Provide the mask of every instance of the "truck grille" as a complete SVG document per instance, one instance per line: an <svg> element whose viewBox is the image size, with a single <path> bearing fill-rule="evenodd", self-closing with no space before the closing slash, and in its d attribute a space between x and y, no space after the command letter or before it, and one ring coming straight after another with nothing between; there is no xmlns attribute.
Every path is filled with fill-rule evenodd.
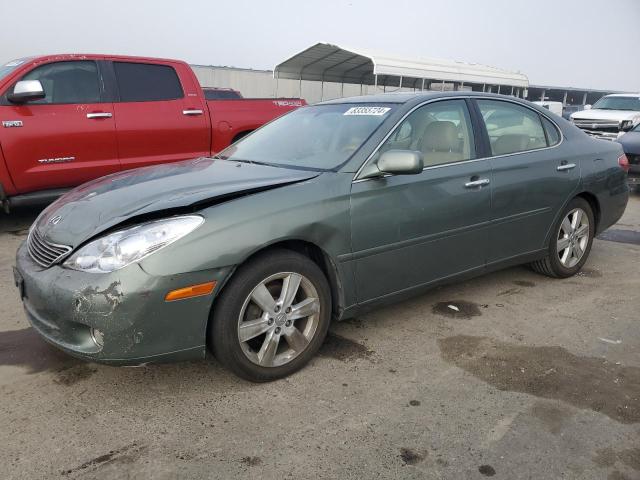
<svg viewBox="0 0 640 480"><path fill-rule="evenodd" d="M72 247L50 243L43 239L34 226L29 235L27 241L27 249L32 259L41 266L47 268L60 261L68 255L72 251Z"/></svg>
<svg viewBox="0 0 640 480"><path fill-rule="evenodd" d="M600 139L613 140L617 139L619 131L619 122L610 120L586 119L574 119L573 122L576 126L592 136Z"/></svg>

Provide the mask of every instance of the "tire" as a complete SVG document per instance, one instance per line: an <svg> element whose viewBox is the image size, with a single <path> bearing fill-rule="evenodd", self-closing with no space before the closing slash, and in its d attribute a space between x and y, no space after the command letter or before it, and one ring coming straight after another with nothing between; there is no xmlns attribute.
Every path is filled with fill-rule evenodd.
<svg viewBox="0 0 640 480"><path fill-rule="evenodd" d="M593 211L589 203L581 197L576 197L567 205L553 227L546 258L531 263L532 269L538 273L557 278L565 278L575 275L584 265L589 255L591 249L595 231L595 224ZM574 212L581 212L580 222L575 230L572 221ZM565 244L572 249L567 252L567 248L562 248ZM565 219L569 220L569 225L564 224ZM586 229L584 218L588 223ZM584 236L579 234L584 231Z"/></svg>
<svg viewBox="0 0 640 480"><path fill-rule="evenodd" d="M208 332L208 345L212 347L214 356L227 368L240 377L253 382L266 382L285 377L304 367L317 352L326 337L331 318L331 296L329 284L324 274L318 266L308 258L296 252L282 249L264 253L238 268L215 302Z"/></svg>

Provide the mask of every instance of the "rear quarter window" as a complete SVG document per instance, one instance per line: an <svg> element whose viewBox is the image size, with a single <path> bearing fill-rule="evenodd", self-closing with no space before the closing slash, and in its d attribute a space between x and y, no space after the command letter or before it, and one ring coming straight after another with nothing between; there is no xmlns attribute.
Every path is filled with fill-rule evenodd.
<svg viewBox="0 0 640 480"><path fill-rule="evenodd" d="M121 102L138 102L172 100L183 98L184 94L178 76L173 67L166 65L147 64L128 62L113 62Z"/></svg>
<svg viewBox="0 0 640 480"><path fill-rule="evenodd" d="M547 136L548 146L554 146L560 142L560 133L555 125L549 120L545 117L542 118L543 127Z"/></svg>

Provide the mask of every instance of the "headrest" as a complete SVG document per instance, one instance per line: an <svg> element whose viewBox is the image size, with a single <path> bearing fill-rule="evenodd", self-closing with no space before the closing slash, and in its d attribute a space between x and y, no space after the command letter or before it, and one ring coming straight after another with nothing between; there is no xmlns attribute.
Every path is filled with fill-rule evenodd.
<svg viewBox="0 0 640 480"><path fill-rule="evenodd" d="M458 132L454 123L450 121L433 121L427 125L424 134L422 145L422 152L447 152L457 150L458 146Z"/></svg>

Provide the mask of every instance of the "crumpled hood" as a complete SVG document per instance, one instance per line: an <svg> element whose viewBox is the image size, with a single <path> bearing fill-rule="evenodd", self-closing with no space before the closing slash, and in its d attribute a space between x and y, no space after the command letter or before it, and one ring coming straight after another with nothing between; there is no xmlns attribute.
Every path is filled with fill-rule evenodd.
<svg viewBox="0 0 640 480"><path fill-rule="evenodd" d="M640 119L640 112L624 110L609 110L591 109L573 113L571 116L572 119L581 120L611 120L615 121L630 120L636 120Z"/></svg>
<svg viewBox="0 0 640 480"><path fill-rule="evenodd" d="M69 192L45 209L36 222L36 227L41 235L51 242L75 247L97 234L134 217L160 211L195 206L239 195L306 180L317 176L318 172L283 168L205 158L182 162L146 167L114 174L87 183Z"/></svg>

